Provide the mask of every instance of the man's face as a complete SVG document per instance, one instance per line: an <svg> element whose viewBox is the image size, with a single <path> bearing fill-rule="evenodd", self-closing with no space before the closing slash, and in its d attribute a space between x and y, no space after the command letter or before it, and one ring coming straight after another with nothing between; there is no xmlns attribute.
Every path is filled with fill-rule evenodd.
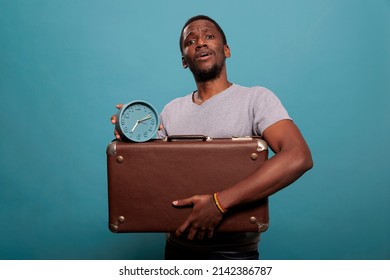
<svg viewBox="0 0 390 280"><path fill-rule="evenodd" d="M182 59L184 68L188 66L194 75L195 79L199 82L203 82L217 78L225 66L225 61L227 57L230 57L230 51L228 46L223 44L223 40L221 35L213 23L207 20L202 19L191 22L183 31L183 48Z"/></svg>

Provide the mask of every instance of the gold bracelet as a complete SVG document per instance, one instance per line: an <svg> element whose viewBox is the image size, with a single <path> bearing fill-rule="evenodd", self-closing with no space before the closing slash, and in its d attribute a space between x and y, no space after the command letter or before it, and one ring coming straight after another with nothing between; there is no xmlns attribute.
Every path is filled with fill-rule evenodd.
<svg viewBox="0 0 390 280"><path fill-rule="evenodd" d="M227 212L227 211L221 204L218 198L218 194L216 193L213 194L214 201L219 211L223 214Z"/></svg>

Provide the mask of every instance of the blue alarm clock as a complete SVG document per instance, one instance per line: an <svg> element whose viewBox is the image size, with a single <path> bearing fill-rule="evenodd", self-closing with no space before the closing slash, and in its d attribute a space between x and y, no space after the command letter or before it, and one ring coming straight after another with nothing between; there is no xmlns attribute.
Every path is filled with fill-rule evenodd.
<svg viewBox="0 0 390 280"><path fill-rule="evenodd" d="M160 121L158 112L151 104L145 101L140 100L136 100L126 104L122 106L119 110L116 115L116 120L115 127L122 139L126 139L135 142L145 142L153 138L158 130Z"/></svg>

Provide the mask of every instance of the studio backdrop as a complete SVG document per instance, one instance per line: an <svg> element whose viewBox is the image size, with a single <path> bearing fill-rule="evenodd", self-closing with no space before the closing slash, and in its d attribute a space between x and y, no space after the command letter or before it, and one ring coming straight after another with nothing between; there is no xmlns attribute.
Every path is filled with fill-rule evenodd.
<svg viewBox="0 0 390 280"><path fill-rule="evenodd" d="M164 233L113 234L108 229L106 146L114 137L110 117L116 112L115 105L137 99L148 100L160 113L166 103L195 89L195 84L189 70L182 69L179 45L179 35L184 22L194 15L203 14L213 17L225 31L232 54L227 63L229 81L245 86L263 85L275 92L305 136L313 154L314 168L289 187L270 197L270 228L261 237L259 248L261 259L390 259L390 83L390 2L386 0L354 0L205 1L57 0L0 0L0 112L1 116L0 175L0 259L163 259Z"/></svg>

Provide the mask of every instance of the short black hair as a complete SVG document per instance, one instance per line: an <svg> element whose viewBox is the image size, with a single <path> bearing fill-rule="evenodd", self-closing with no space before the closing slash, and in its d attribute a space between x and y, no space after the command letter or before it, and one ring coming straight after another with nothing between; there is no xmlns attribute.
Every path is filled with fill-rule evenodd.
<svg viewBox="0 0 390 280"><path fill-rule="evenodd" d="M184 25L181 31L179 44L180 48L180 51L183 52L183 47L182 43L183 39L183 32L186 27L187 26L192 22L198 20L206 20L211 22L214 24L221 35L223 40L223 44L226 45L227 45L227 40L224 32L218 23L213 19L205 15L198 15L193 17L192 17L189 19L187 21Z"/></svg>

